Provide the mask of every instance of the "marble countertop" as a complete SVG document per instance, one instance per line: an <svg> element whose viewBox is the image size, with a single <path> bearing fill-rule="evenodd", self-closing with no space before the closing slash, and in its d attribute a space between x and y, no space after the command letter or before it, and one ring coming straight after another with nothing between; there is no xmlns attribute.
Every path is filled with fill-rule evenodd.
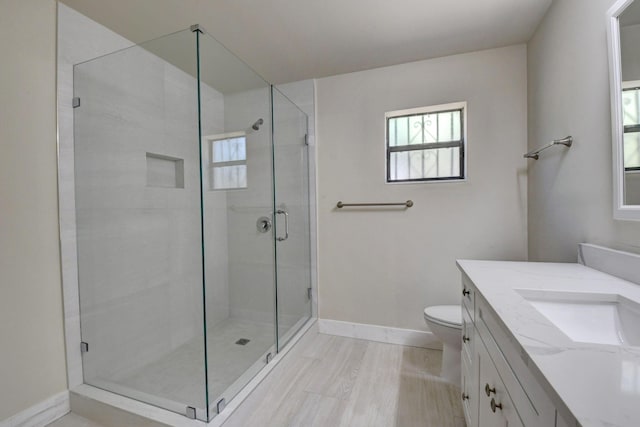
<svg viewBox="0 0 640 427"><path fill-rule="evenodd" d="M458 265L497 314L516 345L521 345L523 358L557 406L568 409L581 426L587 427L640 426L640 347L620 346L575 342L564 334L515 290L526 289L589 293L618 294L640 304L640 286L579 264L458 260Z"/></svg>

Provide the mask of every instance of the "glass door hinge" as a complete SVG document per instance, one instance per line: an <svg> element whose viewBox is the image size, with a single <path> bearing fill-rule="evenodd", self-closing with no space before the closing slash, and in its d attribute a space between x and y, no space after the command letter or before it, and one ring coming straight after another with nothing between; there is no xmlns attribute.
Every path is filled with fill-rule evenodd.
<svg viewBox="0 0 640 427"><path fill-rule="evenodd" d="M223 398L218 401L216 407L218 415L219 414L223 411L226 405L226 401L225 398Z"/></svg>
<svg viewBox="0 0 640 427"><path fill-rule="evenodd" d="M195 407L187 406L186 409L186 417L192 419L196 419L196 411Z"/></svg>

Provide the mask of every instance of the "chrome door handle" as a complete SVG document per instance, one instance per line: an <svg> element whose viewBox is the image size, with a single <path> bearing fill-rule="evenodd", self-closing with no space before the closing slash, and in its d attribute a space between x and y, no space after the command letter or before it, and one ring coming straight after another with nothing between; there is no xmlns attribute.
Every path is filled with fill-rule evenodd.
<svg viewBox="0 0 640 427"><path fill-rule="evenodd" d="M284 210L277 210L276 213L279 214L284 215L285 221L285 236L283 237L277 237L277 241L281 242L287 240L289 236L288 216L288 212Z"/></svg>

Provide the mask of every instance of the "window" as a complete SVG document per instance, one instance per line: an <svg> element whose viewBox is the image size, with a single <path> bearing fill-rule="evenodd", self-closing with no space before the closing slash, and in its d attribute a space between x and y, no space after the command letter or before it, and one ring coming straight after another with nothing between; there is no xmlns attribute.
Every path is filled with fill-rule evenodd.
<svg viewBox="0 0 640 427"><path fill-rule="evenodd" d="M247 166L246 143L246 135L242 132L229 134L207 137L209 143L210 163L209 167L210 173L210 190L221 190L247 188Z"/></svg>
<svg viewBox="0 0 640 427"><path fill-rule="evenodd" d="M456 103L429 107L389 112L385 114L386 124L386 140L387 182L407 182L461 180L465 179L465 117L466 103Z"/></svg>
<svg viewBox="0 0 640 427"><path fill-rule="evenodd" d="M624 167L625 171L640 171L640 81L636 82L625 82L622 97L623 106L624 144L623 152L624 158Z"/></svg>

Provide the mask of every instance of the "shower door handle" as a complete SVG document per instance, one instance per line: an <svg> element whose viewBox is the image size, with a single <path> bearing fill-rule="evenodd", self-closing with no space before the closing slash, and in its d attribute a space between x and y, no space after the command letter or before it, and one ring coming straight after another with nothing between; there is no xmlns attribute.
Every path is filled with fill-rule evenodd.
<svg viewBox="0 0 640 427"><path fill-rule="evenodd" d="M277 241L281 242L287 240L289 236L289 232L288 219L289 215L287 211L283 210L277 210L276 213L279 214L284 215L285 223L285 236L283 237L277 237Z"/></svg>

